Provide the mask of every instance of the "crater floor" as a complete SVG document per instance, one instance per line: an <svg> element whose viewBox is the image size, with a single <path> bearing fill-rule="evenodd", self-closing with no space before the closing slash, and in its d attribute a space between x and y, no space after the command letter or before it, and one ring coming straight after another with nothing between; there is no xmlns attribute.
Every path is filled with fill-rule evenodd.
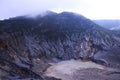
<svg viewBox="0 0 120 80"><path fill-rule="evenodd" d="M114 71L113 70L109 68L95 63L90 61L86 62L84 62L80 60L70 60L66 61L62 61L58 63L50 63L53 65L46 70L44 75L46 76L53 77L64 80L119 80L120 78L120 74L118 73L114 73Z"/></svg>

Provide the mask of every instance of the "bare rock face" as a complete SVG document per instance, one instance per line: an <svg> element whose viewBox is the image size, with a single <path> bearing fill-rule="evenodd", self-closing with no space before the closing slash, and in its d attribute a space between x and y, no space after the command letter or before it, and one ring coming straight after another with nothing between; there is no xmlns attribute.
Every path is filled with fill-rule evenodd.
<svg viewBox="0 0 120 80"><path fill-rule="evenodd" d="M108 50L109 51L104 51L97 53L94 57L95 59L100 60L106 62L107 66L114 68L115 68L119 69L120 67L120 57L119 59L120 55L119 52L120 54L120 47L114 47Z"/></svg>
<svg viewBox="0 0 120 80"><path fill-rule="evenodd" d="M41 70L39 71L36 70L40 64L45 66L45 68L50 64L47 63L54 62L56 63L64 60L77 59L82 59L85 61L91 60L98 63L108 63L108 67L110 62L112 63L114 62L116 66L116 62L119 64L119 56L116 59L117 61L114 61L115 57L115 56L117 56L112 53L109 53L110 48L111 50L117 47L119 47L120 41L120 37L111 31L101 27L91 21L83 16L77 14L65 12L59 14L51 12L48 16L48 14L44 16L37 16L36 18L24 17L19 17L13 18L6 20L0 21L0 61L2 66L9 66L10 70L14 69L12 73L9 74L16 77L15 73L21 77L26 78L26 77L39 78L41 79L42 77L40 74L42 70L44 72L45 69L41 66ZM37 58L41 60L37 65L37 62L33 60ZM114 58L110 58L107 54L111 55L112 54L113 54ZM26 73L29 75L21 75L24 74ZM117 55L119 55L120 54L118 52ZM104 56L105 58L102 57Z"/></svg>
<svg viewBox="0 0 120 80"><path fill-rule="evenodd" d="M34 19L33 18L25 17L11 18L13 19L5 20L0 22L1 29L0 31L5 33L5 34L10 37L7 39L6 40L10 39L10 43L9 41L8 43L16 48L18 48L20 54L22 54L26 56L28 55L34 57L38 56L41 57L46 56L44 57L50 58L54 57L63 60L73 59L72 58L78 59L84 56L84 58L86 57L90 57L97 53L99 51L106 51L111 48L117 45L117 47L120 43L120 37L116 35L111 31L101 27L94 23L88 19L80 15L72 13L64 12L59 14L55 13L51 13L48 15L42 17L40 16Z"/></svg>

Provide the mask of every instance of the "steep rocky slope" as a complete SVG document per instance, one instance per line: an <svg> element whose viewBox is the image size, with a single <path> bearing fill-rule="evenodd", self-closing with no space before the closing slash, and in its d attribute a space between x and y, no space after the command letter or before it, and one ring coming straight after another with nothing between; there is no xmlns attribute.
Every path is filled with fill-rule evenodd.
<svg viewBox="0 0 120 80"><path fill-rule="evenodd" d="M39 53L30 53L34 55L39 54L43 55L48 54L46 55L50 54L52 56L56 57L60 57L64 59L68 59L72 58L76 56L76 58L80 56L77 55L85 49L82 49L87 47L87 41L89 44L90 39L93 43L95 47L96 46L95 48L102 49L107 49L114 46L119 44L120 41L119 38L110 31L99 26L94 23L88 19L80 15L76 15L78 14L64 12L60 14L52 13L52 12L45 16L38 16L38 17L33 19L33 18L20 17L11 19L9 20L1 21L0 26L1 24L1 29L7 34L5 35L9 35L9 37L13 37L14 41L17 37L20 39L16 40L18 43L19 46L19 40L23 42L24 45L22 45L22 42L20 45L24 46L26 41L29 45L33 43L31 42L36 42L37 45L33 46L39 46ZM21 36L22 38L18 37ZM23 51L22 49L21 51ZM38 52L37 50L36 52Z"/></svg>

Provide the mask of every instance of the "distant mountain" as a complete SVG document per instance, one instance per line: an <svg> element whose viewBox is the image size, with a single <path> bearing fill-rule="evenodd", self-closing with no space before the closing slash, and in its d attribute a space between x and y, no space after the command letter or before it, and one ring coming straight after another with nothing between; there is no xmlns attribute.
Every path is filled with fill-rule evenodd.
<svg viewBox="0 0 120 80"><path fill-rule="evenodd" d="M101 26L111 30L120 30L120 20L93 20L95 23Z"/></svg>
<svg viewBox="0 0 120 80"><path fill-rule="evenodd" d="M14 62L15 65L19 65L15 63L27 64L28 66L28 64L32 66L33 59L38 58L47 62L53 61L56 62L63 60L76 59L78 59L89 56L89 57L93 57L94 53L96 59L101 59L101 58L105 60L107 59L107 63L111 63L108 61L112 58L109 58L110 55L108 51L112 49L117 47L119 50L120 40L120 36L115 33L94 23L94 22L84 17L84 16L69 12L63 12L58 14L53 12L47 12L47 14L45 15L39 15L33 18L34 17L22 16L13 18L6 20L0 21L0 47L1 53L0 58L1 56L4 61L1 63L6 64L6 62L10 61ZM116 57L116 60L119 60L120 57ZM105 57L106 58L101 57L101 55ZM120 55L119 53L114 54L117 55L115 54ZM120 61L116 62L119 63L119 62Z"/></svg>

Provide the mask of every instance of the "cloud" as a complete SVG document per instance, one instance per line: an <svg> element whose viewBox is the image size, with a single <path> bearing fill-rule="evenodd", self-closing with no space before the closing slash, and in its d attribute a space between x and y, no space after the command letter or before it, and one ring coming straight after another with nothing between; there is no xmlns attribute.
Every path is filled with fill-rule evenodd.
<svg viewBox="0 0 120 80"><path fill-rule="evenodd" d="M79 8L79 9L84 8L85 8L85 2L84 4L83 0L1 0L0 3L0 13L1 11L0 15L0 19L10 17L22 15L32 13L36 14L34 13L39 13L46 10L50 10L58 12L65 11L71 11L75 12L72 10Z"/></svg>
<svg viewBox="0 0 120 80"><path fill-rule="evenodd" d="M80 14L84 15L89 18L93 19L97 18L95 19L104 18L118 18L120 19L119 13L120 15L119 6L120 8L119 4L119 0L0 0L0 19L4 19L6 18L18 16L28 14L37 14L47 10L50 10L58 12L67 11L76 12Z"/></svg>

